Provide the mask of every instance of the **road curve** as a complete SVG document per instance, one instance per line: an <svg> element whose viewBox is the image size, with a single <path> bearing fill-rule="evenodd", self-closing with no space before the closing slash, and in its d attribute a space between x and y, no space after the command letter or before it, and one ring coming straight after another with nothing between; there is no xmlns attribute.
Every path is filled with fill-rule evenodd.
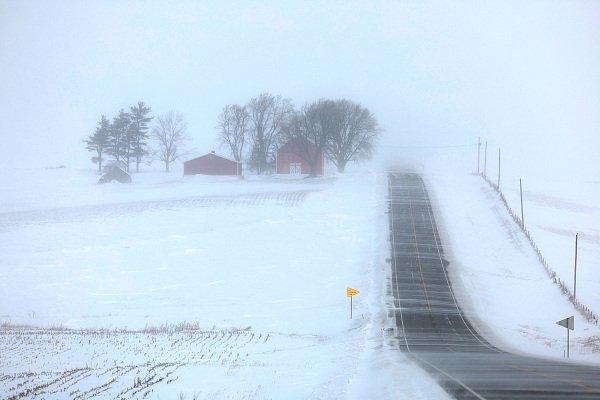
<svg viewBox="0 0 600 400"><path fill-rule="evenodd" d="M412 173L389 173L389 208L394 312L401 349L432 375L449 394L459 399L600 399L600 368L574 364L508 353L487 342L476 330L462 311L456 300L446 272L448 264L444 257L443 248L426 188L420 176Z"/></svg>

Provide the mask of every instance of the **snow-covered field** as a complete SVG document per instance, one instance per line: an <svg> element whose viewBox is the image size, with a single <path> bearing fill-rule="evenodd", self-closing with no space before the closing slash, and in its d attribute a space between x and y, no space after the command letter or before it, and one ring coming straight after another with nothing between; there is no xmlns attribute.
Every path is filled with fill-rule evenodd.
<svg viewBox="0 0 600 400"><path fill-rule="evenodd" d="M589 307L595 314L600 315L600 182L572 180L529 179L525 178L523 199L525 223L544 255L552 269L572 288L574 277L575 234L579 233L578 245L577 298ZM514 178L507 182L503 190L508 202L515 211L520 212L520 202L518 180Z"/></svg>
<svg viewBox="0 0 600 400"><path fill-rule="evenodd" d="M398 393L413 393L413 398L428 398L431 393L444 396L427 375L406 362L398 351L386 354L386 327L385 298L386 249L385 175L368 172L318 179L252 178L241 181L235 178L181 177L181 173L136 173L133 185L95 185L95 173L63 168L44 170L18 170L4 176L0 214L0 320L6 324L0 329L0 397L31 398L177 398L181 393L189 398L324 398L357 397L368 387L394 399ZM346 285L362 290L350 321ZM372 364L377 363L378 389L372 385Z"/></svg>
<svg viewBox="0 0 600 400"><path fill-rule="evenodd" d="M66 206L62 203L69 193L60 200L61 208L53 208L40 197L39 202L50 209L2 213L0 217L0 251L4 256L1 288L4 299L0 315L13 323L46 326L57 324L69 327L140 328L149 325L194 321L206 326L244 327L250 325L256 328L298 333L319 331L323 333L337 332L340 319L345 325L346 309L345 286L363 282L373 265L373 237L378 227L372 223L384 200L375 190L374 175L366 174L343 181L273 180L264 183L199 179L180 178L172 184L168 182L134 185L94 186L88 190L100 191L112 201L100 205ZM137 190L142 198L160 186L163 199L126 201ZM311 317L316 306L324 313L319 320Z"/></svg>

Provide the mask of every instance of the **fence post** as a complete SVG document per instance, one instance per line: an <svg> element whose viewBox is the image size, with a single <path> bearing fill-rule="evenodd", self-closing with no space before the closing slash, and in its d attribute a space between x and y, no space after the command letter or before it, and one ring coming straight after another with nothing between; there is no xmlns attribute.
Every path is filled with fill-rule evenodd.
<svg viewBox="0 0 600 400"><path fill-rule="evenodd" d="M487 177L487 140L485 143L484 160L484 171L483 173L484 177Z"/></svg>
<svg viewBox="0 0 600 400"><path fill-rule="evenodd" d="M522 184L522 180L521 178L519 179L520 185L520 194L521 212L521 219L522 227L524 230L525 225L524 224L524 220L523 201L523 193Z"/></svg>
<svg viewBox="0 0 600 400"><path fill-rule="evenodd" d="M499 191L500 189L500 185L501 161L501 148L499 148L498 151L498 176L497 185Z"/></svg>

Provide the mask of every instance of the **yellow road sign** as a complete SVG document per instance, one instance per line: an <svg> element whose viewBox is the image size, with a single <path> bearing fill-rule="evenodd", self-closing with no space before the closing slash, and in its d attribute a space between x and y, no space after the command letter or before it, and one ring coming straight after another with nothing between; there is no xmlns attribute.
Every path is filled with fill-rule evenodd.
<svg viewBox="0 0 600 400"><path fill-rule="evenodd" d="M352 288L348 287L346 292L347 296L348 297L352 297L358 295L360 293L359 290Z"/></svg>

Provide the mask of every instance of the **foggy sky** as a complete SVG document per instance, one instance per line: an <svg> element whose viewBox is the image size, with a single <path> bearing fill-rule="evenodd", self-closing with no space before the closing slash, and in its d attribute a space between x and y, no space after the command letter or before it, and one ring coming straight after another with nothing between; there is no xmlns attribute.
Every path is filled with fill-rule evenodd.
<svg viewBox="0 0 600 400"><path fill-rule="evenodd" d="M321 97L354 99L372 110L385 130L379 155L393 158L396 146L441 146L473 143L479 135L491 141L489 145L502 146L508 157L533 168L564 168L596 178L600 175L600 2L592 2L425 2L225 2L134 2L0 2L0 164L16 167L57 165L94 168L81 141L93 131L100 114L111 116L143 99L157 114L173 109L185 114L193 146L200 154L216 147L216 116L226 103L242 103L265 90L291 98L296 106Z"/></svg>

